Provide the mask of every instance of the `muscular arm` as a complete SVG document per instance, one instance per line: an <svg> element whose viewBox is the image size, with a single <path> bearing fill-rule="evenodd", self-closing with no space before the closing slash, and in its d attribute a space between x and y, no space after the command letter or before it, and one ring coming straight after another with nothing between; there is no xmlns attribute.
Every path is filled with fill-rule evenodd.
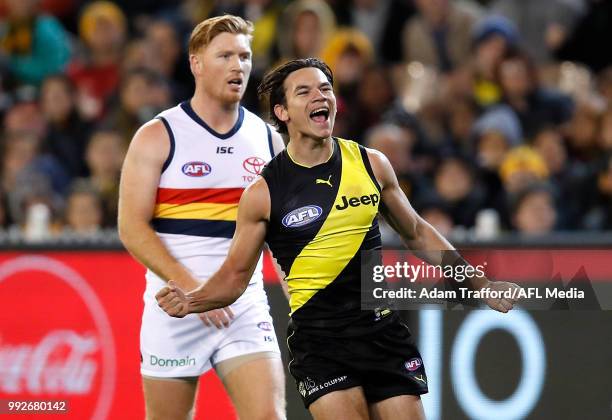
<svg viewBox="0 0 612 420"><path fill-rule="evenodd" d="M368 149L367 153L375 176L381 188L381 201L383 205L381 212L390 225L397 231L408 248L414 251L416 255L430 264L434 265L461 264L467 264L455 250L452 245L429 224L418 215L399 186L396 176L391 165L386 157L380 152ZM483 276L466 279L465 283L474 290L479 290L486 287L498 291L503 291L520 287L515 284L507 282L492 282ZM504 313L512 309L517 299L512 297L494 298L487 298L482 299L491 308Z"/></svg>
<svg viewBox="0 0 612 420"><path fill-rule="evenodd" d="M120 185L118 226L120 238L127 250L139 261L163 279L167 281L173 279L183 290L191 290L199 285L190 272L171 255L150 225L153 215L159 181L163 165L168 155L170 147L169 136L162 122L158 120L153 120L141 127L137 132L131 142L123 165Z"/></svg>
<svg viewBox="0 0 612 420"><path fill-rule="evenodd" d="M381 213L392 228L398 232L407 248L415 252L418 257L433 265L450 264L463 261L452 245L432 226L418 215L399 186L397 178L391 165L385 155L377 151L368 149L368 156L375 176L381 187L381 201L384 205L381 209ZM472 279L469 285L474 289L479 289L487 285L488 280L484 277Z"/></svg>
<svg viewBox="0 0 612 420"><path fill-rule="evenodd" d="M252 184L244 191L239 204L236 229L227 257L221 267L203 284L195 290L183 296L181 290L171 287L164 288L156 296L159 304L169 315L181 317L189 313L198 313L229 305L235 301L245 290L256 266L264 243L270 211L270 201L268 188L266 182L261 178Z"/></svg>

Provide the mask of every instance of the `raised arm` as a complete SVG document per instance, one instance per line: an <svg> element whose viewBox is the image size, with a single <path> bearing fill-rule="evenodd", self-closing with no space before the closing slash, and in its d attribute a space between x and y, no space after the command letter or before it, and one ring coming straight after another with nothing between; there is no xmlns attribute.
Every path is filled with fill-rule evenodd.
<svg viewBox="0 0 612 420"><path fill-rule="evenodd" d="M184 294L182 290L171 285L163 289L156 295L159 305L171 316L182 317L190 313L198 313L229 305L238 299L245 290L256 266L264 243L270 211L270 204L269 191L264 178L259 178L244 191L239 204L236 229L228 254L224 262L217 272L198 288L190 293Z"/></svg>
<svg viewBox="0 0 612 420"><path fill-rule="evenodd" d="M401 189L396 176L390 163L384 154L376 150L368 149L368 156L375 176L381 187L381 213L390 226L398 233L407 247L431 264L441 264L444 252L437 251L454 251L454 247L427 222L418 215Z"/></svg>
<svg viewBox="0 0 612 420"><path fill-rule="evenodd" d="M390 225L401 237L407 248L415 252L418 257L433 265L445 265L468 264L448 241L432 226L418 215L401 189L396 176L390 163L383 153L368 148L367 153L375 176L381 188L381 214ZM464 284L474 290L479 290L486 287L502 290L519 286L512 283L504 282L490 282L485 276L465 280ZM512 308L516 300L507 299L484 299L485 303L495 310L506 312Z"/></svg>
<svg viewBox="0 0 612 420"><path fill-rule="evenodd" d="M168 133L161 120L152 120L138 130L131 142L123 165L120 185L118 226L120 238L126 248L134 257L164 280L173 279L183 290L192 290L199 285L190 272L171 255L150 225L153 215L156 199L157 190L163 166L168 156L170 149L170 142Z"/></svg>

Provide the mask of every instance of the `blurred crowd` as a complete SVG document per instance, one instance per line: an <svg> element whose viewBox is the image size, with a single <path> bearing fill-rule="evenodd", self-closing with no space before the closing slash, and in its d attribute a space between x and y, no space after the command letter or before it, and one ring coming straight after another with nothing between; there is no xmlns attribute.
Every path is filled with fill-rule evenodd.
<svg viewBox="0 0 612 420"><path fill-rule="evenodd" d="M92 236L116 227L119 171L129 142L137 128L162 110L189 98L194 87L185 49L191 28L202 19L225 13L237 14L254 22L253 71L243 105L261 115L255 87L268 69L289 59L314 56L324 59L334 71L338 110L335 134L382 151L388 156L412 205L446 236L468 231L489 239L504 231L536 236L554 231L612 229L612 48L605 46L612 37L612 1L604 0L357 0L237 1L171 0L95 1L63 0L3 0L0 4L0 186L0 229L34 239L58 235Z"/></svg>

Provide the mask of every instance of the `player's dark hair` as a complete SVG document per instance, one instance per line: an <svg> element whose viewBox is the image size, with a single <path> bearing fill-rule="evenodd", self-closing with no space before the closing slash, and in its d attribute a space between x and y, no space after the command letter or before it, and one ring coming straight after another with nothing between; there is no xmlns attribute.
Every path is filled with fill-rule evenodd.
<svg viewBox="0 0 612 420"><path fill-rule="evenodd" d="M265 103L268 109L269 117L279 132L286 135L288 131L285 123L277 118L274 112L274 108L276 104L286 105L286 98L284 86L285 79L292 73L300 69L312 67L321 70L325 75L330 84L333 86L333 75L331 69L322 61L316 58L308 58L304 59L295 59L281 65L268 72L258 87L258 93L259 99Z"/></svg>

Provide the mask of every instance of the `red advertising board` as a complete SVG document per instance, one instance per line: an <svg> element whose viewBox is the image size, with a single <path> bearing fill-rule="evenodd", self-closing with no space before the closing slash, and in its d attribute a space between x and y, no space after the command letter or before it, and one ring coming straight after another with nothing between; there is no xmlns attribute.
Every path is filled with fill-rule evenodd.
<svg viewBox="0 0 612 420"><path fill-rule="evenodd" d="M139 333L143 306L142 299L145 284L143 267L134 261L126 252L50 252L33 254L17 253L0 253L0 294L2 301L0 308L0 401L19 400L52 401L67 400L68 413L46 414L44 418L113 419L132 419L145 418L140 376ZM219 380L212 371L202 378L200 388L206 391L197 399L196 418L235 419L233 408Z"/></svg>

